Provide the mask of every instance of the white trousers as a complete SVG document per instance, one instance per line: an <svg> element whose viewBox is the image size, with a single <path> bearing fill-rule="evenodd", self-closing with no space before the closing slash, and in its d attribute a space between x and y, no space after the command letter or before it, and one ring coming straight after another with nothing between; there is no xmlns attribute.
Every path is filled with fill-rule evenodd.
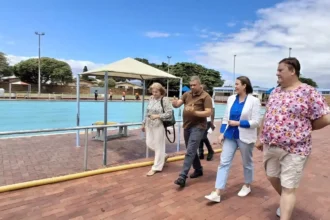
<svg viewBox="0 0 330 220"><path fill-rule="evenodd" d="M161 123L160 126L146 126L146 143L147 147L155 152L154 165L152 166L152 170L157 171L162 171L165 161L166 153L165 148L166 144L165 139L165 131L164 127Z"/></svg>

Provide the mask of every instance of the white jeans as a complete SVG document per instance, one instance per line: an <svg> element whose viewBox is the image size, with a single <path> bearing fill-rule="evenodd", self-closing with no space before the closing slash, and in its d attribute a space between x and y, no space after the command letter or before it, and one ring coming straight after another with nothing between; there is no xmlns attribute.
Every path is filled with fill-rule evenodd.
<svg viewBox="0 0 330 220"><path fill-rule="evenodd" d="M162 171L164 164L166 155L165 146L166 148L165 135L165 130L163 124L160 124L160 126L154 126L150 127L146 124L146 143L147 147L155 152L154 165L152 166L152 170L157 171Z"/></svg>

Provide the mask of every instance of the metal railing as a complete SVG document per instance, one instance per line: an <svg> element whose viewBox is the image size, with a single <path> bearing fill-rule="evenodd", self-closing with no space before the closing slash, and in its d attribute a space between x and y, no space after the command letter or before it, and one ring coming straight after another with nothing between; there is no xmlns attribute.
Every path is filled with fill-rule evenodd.
<svg viewBox="0 0 330 220"><path fill-rule="evenodd" d="M75 93L43 93L39 94L35 93L19 92L15 92L13 91L10 96L10 93L4 93L3 96L0 96L0 99L34 99L39 100L37 99L48 100L73 100L77 98ZM92 100L94 100L94 94L86 93L87 94L83 93L79 95L81 99ZM121 94L114 94L113 97L114 100L120 100L122 96ZM126 99L135 99L135 95L131 94L126 94ZM98 96L98 100L103 100L104 94L99 94ZM146 99L150 98L146 95Z"/></svg>
<svg viewBox="0 0 330 220"><path fill-rule="evenodd" d="M88 136L89 130L95 129L112 128L123 126L131 127L134 126L142 125L142 122L138 122L136 123L121 123L110 125L102 125L84 126L80 126L65 128L45 129L31 130L9 131L4 132L0 132L0 137L5 136L18 135L27 134L50 133L68 131L78 131L83 130L85 131L84 136L85 134L84 153L84 157L83 168L86 172L88 165ZM178 135L177 144L177 153L179 150L179 146L181 141L181 137L182 136ZM177 121L176 127L180 130L181 126L182 120L177 120L176 123ZM149 150L147 146L146 147L146 158L150 157L149 156ZM223 118L215 118L215 120L220 120ZM105 141L107 141L106 138Z"/></svg>

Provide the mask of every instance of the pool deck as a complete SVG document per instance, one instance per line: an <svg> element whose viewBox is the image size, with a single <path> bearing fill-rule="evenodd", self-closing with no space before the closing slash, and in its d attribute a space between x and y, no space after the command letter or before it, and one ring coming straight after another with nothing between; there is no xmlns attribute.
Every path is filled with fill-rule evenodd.
<svg viewBox="0 0 330 220"><path fill-rule="evenodd" d="M279 219L274 215L279 203L279 197L274 191L266 179L262 166L262 152L254 151L255 171L255 181L250 195L244 198L240 198L236 195L240 188L243 180L240 154L238 150L233 163L226 190L220 204L213 204L204 199L204 195L210 193L214 186L217 167L219 163L219 153L212 162L202 161L204 168L204 176L194 180L188 179L186 188L181 190L172 182L176 179L182 165L182 161L168 163L163 172L147 178L144 174L151 168L147 167L94 176L70 181L0 194L0 219L61 219L65 220L70 219L80 220L85 219L119 219L174 219L185 219L258 220L272 220ZM297 204L293 214L293 220L330 220L330 190L329 186L330 170L329 153L330 155L329 139L324 137L330 132L330 127L313 133L313 152L305 170L301 185L297 192ZM19 146L24 142L18 142ZM56 138L52 143L56 142Z"/></svg>
<svg viewBox="0 0 330 220"><path fill-rule="evenodd" d="M75 147L75 134L70 134L52 135L29 137L12 138L6 139L0 139L0 186L63 175L75 173L83 171L84 155L84 149L85 137L82 133L80 143L82 147ZM145 159L146 153L146 149L145 140L141 138L141 134L140 130L129 130L129 137L115 139L108 141L107 152L107 165L112 166L121 164L134 162ZM103 168L103 142L92 140L92 136L95 136L95 131L94 134L89 133L88 146L88 170ZM171 154L176 153L176 144L167 143L167 151ZM153 152L149 149L149 156L153 157ZM183 139L180 151L184 150Z"/></svg>

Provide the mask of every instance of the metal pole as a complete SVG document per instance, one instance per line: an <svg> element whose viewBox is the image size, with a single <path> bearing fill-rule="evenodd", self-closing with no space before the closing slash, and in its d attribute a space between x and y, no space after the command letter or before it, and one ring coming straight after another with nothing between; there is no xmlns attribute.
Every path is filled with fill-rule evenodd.
<svg viewBox="0 0 330 220"><path fill-rule="evenodd" d="M38 63L38 93L40 96L41 90L41 84L40 86L41 82L41 67L40 52L40 41L41 37L38 33L39 43L38 41L39 45L39 49L38 53L39 51L38 56L39 56Z"/></svg>
<svg viewBox="0 0 330 220"><path fill-rule="evenodd" d="M181 134L181 122L180 122L178 124L178 135L177 148L177 152L181 151L180 150ZM182 96L182 78L180 78L180 81L179 98L183 97ZM182 120L181 115L181 106L179 109L179 120L181 121Z"/></svg>
<svg viewBox="0 0 330 220"><path fill-rule="evenodd" d="M170 74L170 62L171 56L167 56L168 60L168 74ZM169 79L167 79L167 98L169 95Z"/></svg>
<svg viewBox="0 0 330 220"><path fill-rule="evenodd" d="M11 95L12 85L13 84L9 83L9 99L11 99Z"/></svg>
<svg viewBox="0 0 330 220"><path fill-rule="evenodd" d="M142 75L141 77L143 80L143 89L142 104L142 121L144 120L145 114L145 98L146 86L146 82L143 78ZM150 157L149 156L149 150L147 145L146 147L146 158ZM141 138L142 138L144 134L143 133L142 131L141 133Z"/></svg>
<svg viewBox="0 0 330 220"><path fill-rule="evenodd" d="M235 91L235 89L236 76L235 69L236 55L234 55L233 70L233 95Z"/></svg>
<svg viewBox="0 0 330 220"><path fill-rule="evenodd" d="M77 74L76 83L76 97L77 111L76 120L77 128L80 124L80 74ZM81 131L77 130L76 135L76 147L80 147L80 132Z"/></svg>
<svg viewBox="0 0 330 220"><path fill-rule="evenodd" d="M104 98L104 125L107 125L107 120L108 110L107 112L108 106L108 72L105 72L104 81L104 87L105 91ZM107 127L105 127L104 130L104 143L103 148L104 146L103 159L103 165L106 166L107 164Z"/></svg>
<svg viewBox="0 0 330 220"><path fill-rule="evenodd" d="M40 56L41 52L41 36L45 35L45 33L44 32L40 33L39 32L35 32L36 35L38 35L38 58L39 56L38 61L38 95L40 95L41 91L41 54Z"/></svg>
<svg viewBox="0 0 330 220"><path fill-rule="evenodd" d="M84 171L87 171L87 167L88 155L88 129L85 129L85 142L84 157Z"/></svg>
<svg viewBox="0 0 330 220"><path fill-rule="evenodd" d="M292 48L290 46L289 51L289 59L291 56L291 52Z"/></svg>

